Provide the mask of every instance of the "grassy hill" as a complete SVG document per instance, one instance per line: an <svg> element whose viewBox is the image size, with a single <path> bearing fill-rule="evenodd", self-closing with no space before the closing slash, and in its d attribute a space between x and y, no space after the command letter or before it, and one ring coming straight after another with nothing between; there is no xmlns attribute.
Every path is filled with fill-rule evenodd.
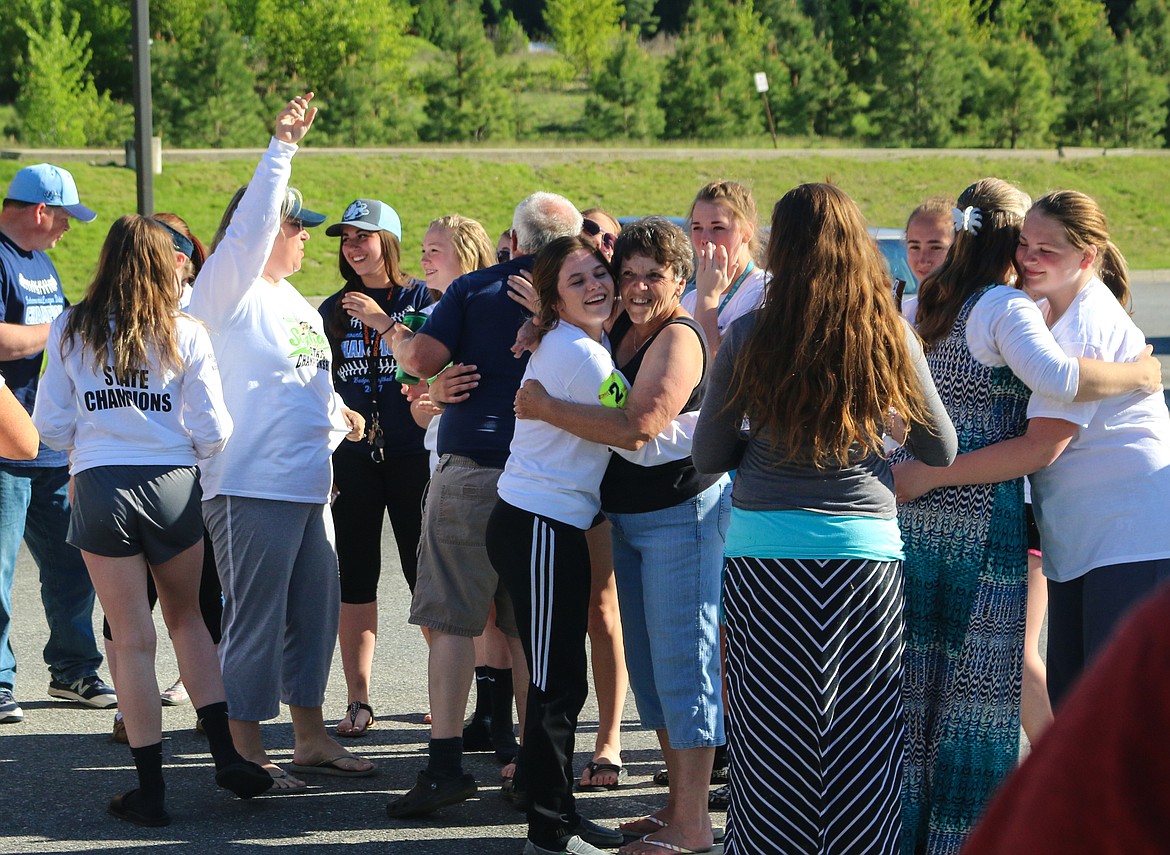
<svg viewBox="0 0 1170 855"><path fill-rule="evenodd" d="M1170 186L1170 156L1146 155L1060 160L926 154L908 158L857 158L826 153L774 158L726 157L708 151L704 160L673 158L665 147L639 159L583 153L582 158L546 157L536 148L507 161L455 156L317 154L296 159L292 181L304 194L307 206L336 220L349 202L358 196L384 199L399 211L404 225L403 252L407 270L417 273L421 240L429 220L454 211L480 220L494 237L510 225L512 207L537 188L563 193L583 208L599 205L618 215L660 213L684 216L698 187L717 176L744 181L753 187L765 223L774 201L798 182L832 180L857 200L872 225L901 227L909 210L925 196L942 193L955 194L980 176L995 175L1014 181L1034 196L1061 187L1081 190L1097 198L1111 219L1114 238L1135 269L1170 268L1170 208L1165 203L1165 188ZM52 254L73 300L84 292L110 221L135 208L135 176L120 166L69 163L84 202L100 214L94 224L75 224ZM166 164L155 185L156 210L177 212L208 242L233 190L248 179L257 161L248 159ZM305 267L292 281L307 295L329 294L340 285L336 265L337 242L317 229L308 244ZM24 162L0 161L0 181L5 187Z"/></svg>

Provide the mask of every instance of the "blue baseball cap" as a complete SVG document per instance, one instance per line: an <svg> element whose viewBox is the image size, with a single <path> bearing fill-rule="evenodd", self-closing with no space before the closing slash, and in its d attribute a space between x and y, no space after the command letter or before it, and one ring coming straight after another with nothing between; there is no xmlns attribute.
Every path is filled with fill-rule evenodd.
<svg viewBox="0 0 1170 855"><path fill-rule="evenodd" d="M326 216L303 207L303 204L299 193L289 190L291 204L289 212L285 215L285 220L296 222L306 229L318 226L325 222Z"/></svg>
<svg viewBox="0 0 1170 855"><path fill-rule="evenodd" d="M392 207L378 200L366 199L357 199L348 206L343 214L341 222L330 226L326 231L326 235L336 237L341 235L344 225L370 231L388 231L401 241L401 223L399 215Z"/></svg>
<svg viewBox="0 0 1170 855"><path fill-rule="evenodd" d="M72 216L82 222L91 222L97 217L96 213L80 203L75 181L70 173L66 170L47 163L43 163L26 167L17 172L8 188L5 198L34 204L43 203L49 206L62 207Z"/></svg>

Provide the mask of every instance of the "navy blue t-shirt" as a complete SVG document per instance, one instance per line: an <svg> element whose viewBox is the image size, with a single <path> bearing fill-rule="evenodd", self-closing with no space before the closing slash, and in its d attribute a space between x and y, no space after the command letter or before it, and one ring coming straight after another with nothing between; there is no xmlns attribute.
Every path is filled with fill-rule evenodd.
<svg viewBox="0 0 1170 855"><path fill-rule="evenodd" d="M357 319L350 317L344 336L339 340L334 336L330 320L333 310L343 292L339 291L325 300L319 308L334 355L334 384L347 407L363 414L368 424L373 413L370 364L367 341L372 346L375 334ZM392 457L426 453L423 443L425 432L413 420L408 399L401 393L401 385L394 378L397 365L387 341L379 337L379 356L375 368L377 380L379 420L383 431L385 457ZM389 289L361 289L374 300L397 323L407 313L431 304L433 299L424 282L413 280L408 286ZM357 441L344 440L337 450L368 454L371 450L370 443L364 438Z"/></svg>
<svg viewBox="0 0 1170 855"><path fill-rule="evenodd" d="M451 351L453 363L475 364L481 377L479 384L466 401L447 406L439 425L438 450L440 455L450 453L470 457L483 466L502 468L506 462L515 426L514 403L528 360L527 354L517 360L510 350L519 329L529 315L523 307L508 296L507 279L509 275L532 269L532 256L524 256L457 278L448 288L420 332L439 340Z"/></svg>
<svg viewBox="0 0 1170 855"><path fill-rule="evenodd" d="M52 322L65 309L66 303L57 272L52 262L43 251L24 251L0 231L0 319L9 324L34 325ZM0 362L0 370L12 392L31 414L38 385L43 358L43 350L22 359ZM31 461L16 461L0 458L4 465L14 467L55 467L68 465L67 452L51 450L42 444L37 457Z"/></svg>

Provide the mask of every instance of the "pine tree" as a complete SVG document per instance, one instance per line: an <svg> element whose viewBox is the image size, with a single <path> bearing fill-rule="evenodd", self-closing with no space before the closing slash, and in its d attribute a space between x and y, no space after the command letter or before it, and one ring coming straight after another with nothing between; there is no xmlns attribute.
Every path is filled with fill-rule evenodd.
<svg viewBox="0 0 1170 855"><path fill-rule="evenodd" d="M27 40L27 52L16 74L20 87L16 105L21 141L28 145L52 147L82 147L88 143L107 144L125 115L114 107L107 92L99 95L88 67L90 58L88 33L81 31L77 14L71 15L68 27L63 24L60 3L51 0L47 5L47 16L41 21L21 20L20 25Z"/></svg>
<svg viewBox="0 0 1170 855"><path fill-rule="evenodd" d="M173 145L188 147L233 147L251 145L263 134L265 116L262 103L255 91L257 77L247 63L243 37L231 29L230 15L221 0L205 3L203 16L198 25L201 37L197 39L157 39L152 49L152 83L155 112L155 132Z"/></svg>
<svg viewBox="0 0 1170 855"><path fill-rule="evenodd" d="M802 12L796 0L764 0L760 4L760 13L770 37L760 70L768 72L769 84L767 95L777 128L782 133L798 135L821 135L849 133L852 110L851 94L845 71L837 63L828 44L816 32L812 19Z"/></svg>
<svg viewBox="0 0 1170 855"><path fill-rule="evenodd" d="M430 67L424 75L424 89L427 98L426 119L419 131L420 138L433 141L478 141L510 133L513 98L508 93L506 80L484 31L482 15L476 0L455 0L450 9L451 26L443 38L444 58Z"/></svg>
<svg viewBox="0 0 1170 855"><path fill-rule="evenodd" d="M1035 44L1023 34L1013 36L996 27L982 51L982 81L976 101L976 111L981 118L983 142L997 147L1038 146L1049 143L1050 130L1058 112L1056 103L1049 97L1037 97L1037 93L1049 93L1052 82L1043 56Z"/></svg>
<svg viewBox="0 0 1170 855"><path fill-rule="evenodd" d="M727 0L694 0L675 53L666 64L660 100L667 122L665 134L668 138L726 139L754 135L764 131L764 119L752 79L753 70L745 60L762 56L766 34L751 2L733 4Z"/></svg>
<svg viewBox="0 0 1170 855"><path fill-rule="evenodd" d="M609 57L592 81L592 92L586 100L585 111L585 122L588 135L600 138L650 139L660 137L665 127L665 115L657 103L661 82L660 66L640 48L638 30L621 34L616 50Z"/></svg>
<svg viewBox="0 0 1170 855"><path fill-rule="evenodd" d="M611 43L619 35L619 25L624 10L620 0L548 0L545 7L544 18L560 53L581 73L589 79L611 50Z"/></svg>

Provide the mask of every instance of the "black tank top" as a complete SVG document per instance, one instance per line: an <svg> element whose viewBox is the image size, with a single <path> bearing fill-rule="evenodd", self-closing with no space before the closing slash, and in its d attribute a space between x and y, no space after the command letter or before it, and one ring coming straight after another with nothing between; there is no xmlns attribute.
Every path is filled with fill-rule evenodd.
<svg viewBox="0 0 1170 855"><path fill-rule="evenodd" d="M602 510L613 513L641 513L673 507L696 496L718 481L722 474L700 474L695 470L690 457L654 466L639 466L613 453L601 485ZM700 340L703 354L702 375L680 413L699 411L705 392L708 372L708 353L704 333L700 325L690 317L679 317L671 320L653 335L620 370L632 387L649 346L666 327L672 324L681 324L693 330ZM624 312L616 321L609 336L615 353L620 343L633 326Z"/></svg>

